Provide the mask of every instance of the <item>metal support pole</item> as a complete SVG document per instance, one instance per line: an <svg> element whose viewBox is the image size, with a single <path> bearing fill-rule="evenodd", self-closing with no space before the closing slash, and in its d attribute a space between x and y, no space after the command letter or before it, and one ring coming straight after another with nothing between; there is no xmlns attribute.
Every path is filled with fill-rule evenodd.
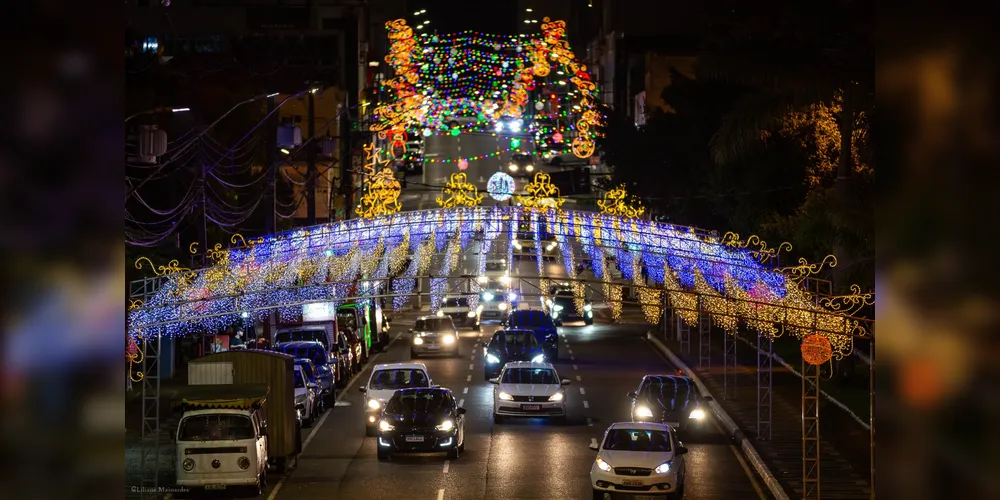
<svg viewBox="0 0 1000 500"><path fill-rule="evenodd" d="M140 498L154 500L158 497L157 490L160 468L159 434L160 396L159 355L161 351L161 336L157 331L155 340L142 340L143 357L141 365L143 376L141 390L140 468L140 481L141 487ZM160 278L147 278L142 281L141 298L145 301L154 295L159 287Z"/></svg>
<svg viewBox="0 0 1000 500"><path fill-rule="evenodd" d="M724 399L736 399L737 387L737 353L736 349L738 330L738 326L735 331L724 331Z"/></svg>
<svg viewBox="0 0 1000 500"><path fill-rule="evenodd" d="M772 440L772 364L773 340L770 335L758 334L757 339L757 428L757 440Z"/></svg>
<svg viewBox="0 0 1000 500"><path fill-rule="evenodd" d="M681 352L686 355L690 355L691 351L690 338L690 328L682 319L680 315L675 313L674 318L675 326L678 332L680 347L681 345Z"/></svg>
<svg viewBox="0 0 1000 500"><path fill-rule="evenodd" d="M316 225L316 161L316 145L313 140L315 133L315 125L314 94L311 90L308 94L307 125L307 138L306 143L307 151L306 200L307 204L306 225L311 226Z"/></svg>
<svg viewBox="0 0 1000 500"><path fill-rule="evenodd" d="M819 399L820 366L807 363L803 359L802 364L802 467L803 479L803 500L817 500L821 499L820 484L820 432Z"/></svg>
<svg viewBox="0 0 1000 500"><path fill-rule="evenodd" d="M711 338L710 334L711 330L710 320L704 310L702 297L698 295L698 300L697 304L698 310L699 355L699 370L706 370L711 368Z"/></svg>
<svg viewBox="0 0 1000 500"><path fill-rule="evenodd" d="M875 353L876 349L874 335L874 327L873 325L872 337L870 345L869 359L870 395L869 393L870 413L869 419L870 435L870 499L875 500L875 472L876 468L875 461L875 424L874 420L875 408Z"/></svg>

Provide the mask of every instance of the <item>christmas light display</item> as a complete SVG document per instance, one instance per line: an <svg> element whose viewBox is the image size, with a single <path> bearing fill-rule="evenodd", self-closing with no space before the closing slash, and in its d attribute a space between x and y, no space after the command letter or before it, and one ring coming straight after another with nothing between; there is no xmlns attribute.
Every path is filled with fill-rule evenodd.
<svg viewBox="0 0 1000 500"><path fill-rule="evenodd" d="M366 145L364 149L368 157L364 170L364 174L367 180L365 191L361 197L357 213L361 218L370 218L393 214L400 210L401 204L398 200L401 190L401 186L391 168L383 168L376 173L377 166L387 164L387 160L379 159L381 150L373 145Z"/></svg>
<svg viewBox="0 0 1000 500"><path fill-rule="evenodd" d="M532 182L525 186L526 196L517 195L518 201L522 206L529 208L560 208L565 201L565 198L561 197L559 189L551 183L551 176L543 172L537 172L534 177Z"/></svg>
<svg viewBox="0 0 1000 500"><path fill-rule="evenodd" d="M566 275L577 278L579 262L589 267L604 290L604 298L614 316L621 313L621 283L610 278L608 257L613 256L631 272L633 282L645 275L662 277L662 286L640 292L639 302L651 322L664 293L674 311L690 326L698 323L698 300L713 322L733 333L740 323L772 338L784 330L800 338L820 334L831 344L831 355L835 360L851 353L854 335L866 335L865 325L849 315L874 302L874 296L855 287L850 295L819 298L797 282L805 273L819 269L820 264L801 263L787 274L759 262L747 248L733 247L704 232L652 221L587 212L496 205L491 207L473 206L389 214L373 219L354 219L265 237L242 246L218 250L219 257L204 269L186 270L173 261L161 268L142 258L138 265L159 280L156 290L128 310L129 334L139 342L160 335L176 336L195 332L216 331L248 320L259 321L275 310L284 318L296 318L305 303L368 299L386 291L383 287L392 278L393 308L405 306L419 276L429 276L436 252L445 257L441 270L454 271L459 254L480 238L488 250L498 238L510 263L519 223L528 222L532 238L543 231L553 235L558 242ZM574 289L574 298L584 298L583 284ZM404 262L413 254L409 267Z"/></svg>
<svg viewBox="0 0 1000 500"><path fill-rule="evenodd" d="M804 338L800 347L802 358L805 362L814 365L820 365L829 361L832 357L833 350L830 342L827 336L819 334L813 334Z"/></svg>
<svg viewBox="0 0 1000 500"><path fill-rule="evenodd" d="M661 301L662 299L662 290L653 288L643 287L638 287L639 300L641 309L647 322L651 324L657 324L663 313Z"/></svg>
<svg viewBox="0 0 1000 500"><path fill-rule="evenodd" d="M483 199L483 195L479 193L477 188L467 180L467 175L464 173L453 173L443 189L442 190L442 196L437 197L436 201L438 205L444 208L452 208L458 206L466 206L470 207L479 205Z"/></svg>
<svg viewBox="0 0 1000 500"><path fill-rule="evenodd" d="M602 213L607 215L634 218L640 217L644 214L645 209L638 197L634 196L629 197L623 184L605 193L602 199L597 202L599 208Z"/></svg>
<svg viewBox="0 0 1000 500"><path fill-rule="evenodd" d="M515 191L515 181L513 177L503 172L497 172L490 177L487 184L487 191L493 199L499 202L503 202L509 200L513 195Z"/></svg>

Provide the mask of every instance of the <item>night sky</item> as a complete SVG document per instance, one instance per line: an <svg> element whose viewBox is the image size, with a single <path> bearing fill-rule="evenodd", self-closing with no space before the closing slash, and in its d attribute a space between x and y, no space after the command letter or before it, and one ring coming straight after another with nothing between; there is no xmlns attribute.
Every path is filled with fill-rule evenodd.
<svg viewBox="0 0 1000 500"><path fill-rule="evenodd" d="M408 0L407 22L415 24L415 20L422 20L427 16L431 21L430 25L432 30L444 33L448 33L469 30L491 33L504 34L512 34L517 33L517 0L494 0L489 2L488 9L485 5L463 0ZM426 8L427 13L414 18L413 13Z"/></svg>

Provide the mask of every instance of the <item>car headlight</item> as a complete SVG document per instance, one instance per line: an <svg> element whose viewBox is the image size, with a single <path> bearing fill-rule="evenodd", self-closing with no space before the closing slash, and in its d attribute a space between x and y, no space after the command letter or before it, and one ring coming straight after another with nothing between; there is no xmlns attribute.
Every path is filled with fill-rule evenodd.
<svg viewBox="0 0 1000 500"><path fill-rule="evenodd" d="M480 276L477 278L477 282L480 284L485 284L488 282L488 278L485 276Z"/></svg>
<svg viewBox="0 0 1000 500"><path fill-rule="evenodd" d="M368 408L373 409L371 410L376 410L380 409L381 405L381 404L378 400L374 399L369 399L367 403Z"/></svg>
<svg viewBox="0 0 1000 500"><path fill-rule="evenodd" d="M562 392L557 392L557 393L549 397L548 401L553 402L562 401L564 398L564 393Z"/></svg>
<svg viewBox="0 0 1000 500"><path fill-rule="evenodd" d="M510 277L505 275L500 278L500 282L504 285L509 285L511 280L511 278Z"/></svg>
<svg viewBox="0 0 1000 500"><path fill-rule="evenodd" d="M436 313L436 316L441 317L445 316L444 315L444 313L442 309L438 309Z"/></svg>
<svg viewBox="0 0 1000 500"><path fill-rule="evenodd" d="M553 243L549 243L546 247L546 251L551 251L557 247L557 242L551 242Z"/></svg>
<svg viewBox="0 0 1000 500"><path fill-rule="evenodd" d="M492 301L495 297L493 293L489 291L485 291L482 295L482 299L485 301Z"/></svg>
<svg viewBox="0 0 1000 500"><path fill-rule="evenodd" d="M517 241L515 241L514 240L513 245L515 248L515 249L520 250L523 248L521 244Z"/></svg>
<svg viewBox="0 0 1000 500"><path fill-rule="evenodd" d="M651 418L653 415L651 411L648 407L644 406L638 406L635 410L635 416L640 417Z"/></svg>
<svg viewBox="0 0 1000 500"><path fill-rule="evenodd" d="M457 336L447 335L446 334L443 338L443 343L446 344L453 344L456 340Z"/></svg>
<svg viewBox="0 0 1000 500"><path fill-rule="evenodd" d="M504 302L500 302L497 307L501 311L503 311L507 309L507 304Z"/></svg>
<svg viewBox="0 0 1000 500"><path fill-rule="evenodd" d="M518 297L517 293L512 291L513 292L509 292L507 296L508 300L512 302L517 300L519 298Z"/></svg>
<svg viewBox="0 0 1000 500"><path fill-rule="evenodd" d="M553 306L553 310L556 311L560 311L564 310L564 306L562 305L557 304Z"/></svg>
<svg viewBox="0 0 1000 500"><path fill-rule="evenodd" d="M486 359L487 363L494 364L498 363L501 361L500 360L496 355L492 354L487 354Z"/></svg>
<svg viewBox="0 0 1000 500"><path fill-rule="evenodd" d="M394 426L390 424L385 420L381 420L379 423L379 430L383 431L384 432L392 431L394 428Z"/></svg>
<svg viewBox="0 0 1000 500"><path fill-rule="evenodd" d="M532 358L532 362L538 363L542 363L545 359L544 354L539 354Z"/></svg>
<svg viewBox="0 0 1000 500"><path fill-rule="evenodd" d="M584 310L584 311L588 312L592 310L592 304L585 304L583 308Z"/></svg>
<svg viewBox="0 0 1000 500"><path fill-rule="evenodd" d="M516 172L518 169L518 165L514 163L511 163L508 167L511 172Z"/></svg>
<svg viewBox="0 0 1000 500"><path fill-rule="evenodd" d="M187 458L182 462L182 466L185 471L189 472L193 470L195 466L195 461L191 458Z"/></svg>
<svg viewBox="0 0 1000 500"><path fill-rule="evenodd" d="M526 165L525 170L528 172L532 172L534 169L534 165L530 164L528 165Z"/></svg>
<svg viewBox="0 0 1000 500"><path fill-rule="evenodd" d="M500 393L499 391L498 398L501 400L508 401L512 400L512 396L505 392L501 391Z"/></svg>
<svg viewBox="0 0 1000 500"><path fill-rule="evenodd" d="M471 310L467 313L467 317L472 318L473 318L476 316L476 312Z"/></svg>
<svg viewBox="0 0 1000 500"><path fill-rule="evenodd" d="M553 301L550 299L549 298L546 302L549 307L552 307L553 305Z"/></svg>
<svg viewBox="0 0 1000 500"><path fill-rule="evenodd" d="M606 472L610 472L614 469L609 464L600 457L597 457L595 461L598 468L599 469Z"/></svg>
<svg viewBox="0 0 1000 500"><path fill-rule="evenodd" d="M495 125L495 131L498 132L502 132L504 127L502 122L497 122Z"/></svg>
<svg viewBox="0 0 1000 500"><path fill-rule="evenodd" d="M695 408L690 414L689 418L699 420L701 420L705 418L705 411L699 408Z"/></svg>
<svg viewBox="0 0 1000 500"><path fill-rule="evenodd" d="M440 425L436 426L436 430L443 431L449 431L454 428L454 422L451 420L444 420Z"/></svg>
<svg viewBox="0 0 1000 500"><path fill-rule="evenodd" d="M414 337L413 340L413 344L416 345L422 345L424 342L422 338L420 337Z"/></svg>
<svg viewBox="0 0 1000 500"><path fill-rule="evenodd" d="M669 472L670 468L671 462L668 461L658 466L654 469L654 473L659 474L664 474L668 472Z"/></svg>

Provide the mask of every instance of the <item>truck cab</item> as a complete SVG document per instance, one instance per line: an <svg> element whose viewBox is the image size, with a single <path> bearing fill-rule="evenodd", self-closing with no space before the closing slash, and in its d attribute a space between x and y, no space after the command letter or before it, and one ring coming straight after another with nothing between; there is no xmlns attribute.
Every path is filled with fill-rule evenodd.
<svg viewBox="0 0 1000 500"><path fill-rule="evenodd" d="M362 307L356 304L345 304L338 307L336 314L339 327L342 331L348 331L352 332L360 339L361 347L360 358L357 363L358 366L367 362L372 346L373 340L369 323Z"/></svg>

